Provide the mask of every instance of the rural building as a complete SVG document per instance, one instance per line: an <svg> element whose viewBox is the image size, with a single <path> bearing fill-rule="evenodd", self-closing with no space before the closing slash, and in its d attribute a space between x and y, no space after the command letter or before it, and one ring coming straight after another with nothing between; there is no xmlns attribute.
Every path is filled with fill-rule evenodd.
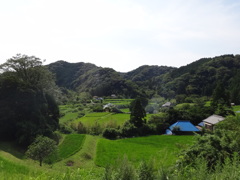
<svg viewBox="0 0 240 180"><path fill-rule="evenodd" d="M166 103L161 106L163 107L171 107L171 102L166 102Z"/></svg>
<svg viewBox="0 0 240 180"><path fill-rule="evenodd" d="M184 120L180 120L173 124L166 130L166 134L170 135L174 134L179 135L186 135L193 134L195 132L200 132L200 130L196 127L189 121Z"/></svg>
<svg viewBox="0 0 240 180"><path fill-rule="evenodd" d="M203 122L199 123L199 126L205 127L207 129L212 131L214 130L214 126L218 123L224 120L225 118L221 116L217 115L212 115L210 116L202 121Z"/></svg>
<svg viewBox="0 0 240 180"><path fill-rule="evenodd" d="M103 106L103 110L107 112L111 112L114 107L115 109L115 105L114 105L110 103L107 104Z"/></svg>
<svg viewBox="0 0 240 180"><path fill-rule="evenodd" d="M120 113L124 113L122 111L117 108L114 104L110 103L107 104L103 106L103 110L106 112L111 112Z"/></svg>

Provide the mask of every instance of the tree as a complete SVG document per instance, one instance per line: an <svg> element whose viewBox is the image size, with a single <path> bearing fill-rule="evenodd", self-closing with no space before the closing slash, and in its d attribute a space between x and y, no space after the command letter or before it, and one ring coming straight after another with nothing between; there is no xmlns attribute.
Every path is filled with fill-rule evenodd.
<svg viewBox="0 0 240 180"><path fill-rule="evenodd" d="M130 123L131 123L135 126L138 127L142 127L144 123L145 125L146 123L146 118L145 120L146 114L146 113L141 103L141 100L138 98L134 100L131 104L130 110L131 108Z"/></svg>
<svg viewBox="0 0 240 180"><path fill-rule="evenodd" d="M26 153L27 157L31 158L31 159L39 161L41 167L42 165L43 160L57 149L56 142L53 140L47 137L42 136L38 136L34 141L28 148L27 152Z"/></svg>
<svg viewBox="0 0 240 180"><path fill-rule="evenodd" d="M228 93L224 87L224 84L222 82L218 82L216 88L214 90L211 105L215 112L215 113L220 115L225 116L229 114L233 115L234 113L229 109L231 109L230 98L229 91Z"/></svg>
<svg viewBox="0 0 240 180"><path fill-rule="evenodd" d="M0 66L0 68L3 72L0 76L0 136L9 138L7 139L17 140L18 143L25 145L29 145L34 140L37 135L42 135L49 136L58 128L59 120L59 111L58 106L55 100L56 94L56 87L53 76L46 68L41 65L40 59L33 56L17 55Z"/></svg>

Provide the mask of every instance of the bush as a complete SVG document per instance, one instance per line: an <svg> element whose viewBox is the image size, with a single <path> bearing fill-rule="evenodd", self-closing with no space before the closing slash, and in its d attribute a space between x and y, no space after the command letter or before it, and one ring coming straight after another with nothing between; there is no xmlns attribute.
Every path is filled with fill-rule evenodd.
<svg viewBox="0 0 240 180"><path fill-rule="evenodd" d="M79 122L77 126L77 132L80 134L86 134L87 133L87 129L82 122Z"/></svg>
<svg viewBox="0 0 240 180"><path fill-rule="evenodd" d="M79 112L77 117L80 118L86 115L85 114L84 112L83 112Z"/></svg>
<svg viewBox="0 0 240 180"><path fill-rule="evenodd" d="M120 131L120 135L123 137L131 137L138 136L138 131L137 127L136 127L131 123L128 121L126 121L122 127Z"/></svg>
<svg viewBox="0 0 240 180"><path fill-rule="evenodd" d="M102 133L103 137L104 137L108 139L116 139L119 134L119 131L117 129L113 128L106 128L105 130L104 128L103 135Z"/></svg>
<svg viewBox="0 0 240 180"><path fill-rule="evenodd" d="M73 133L73 129L68 126L64 124L60 124L59 129L59 131L63 133L64 134L69 134Z"/></svg>
<svg viewBox="0 0 240 180"><path fill-rule="evenodd" d="M104 180L132 180L136 179L135 171L134 167L129 161L127 157L125 156L122 160L118 160L114 166L110 166L105 169L105 173L103 179Z"/></svg>
<svg viewBox="0 0 240 180"><path fill-rule="evenodd" d="M152 162L146 163L148 162L144 161L142 162L141 162L138 168L137 172L138 180L153 180L155 179L154 175L154 171L153 164Z"/></svg>
<svg viewBox="0 0 240 180"><path fill-rule="evenodd" d="M143 136L151 135L156 134L156 127L154 125L150 124L143 124L143 126L138 129L138 135Z"/></svg>
<svg viewBox="0 0 240 180"><path fill-rule="evenodd" d="M101 126L96 120L94 124L95 125L92 125L89 129L89 134L94 135L98 135L102 134L103 130L103 126L102 128Z"/></svg>
<svg viewBox="0 0 240 180"><path fill-rule="evenodd" d="M54 131L50 137L52 139L56 142L57 146L62 138L62 136L60 132L56 131L55 132Z"/></svg>
<svg viewBox="0 0 240 180"><path fill-rule="evenodd" d="M103 105L101 104L95 104L92 108L93 112L103 112Z"/></svg>

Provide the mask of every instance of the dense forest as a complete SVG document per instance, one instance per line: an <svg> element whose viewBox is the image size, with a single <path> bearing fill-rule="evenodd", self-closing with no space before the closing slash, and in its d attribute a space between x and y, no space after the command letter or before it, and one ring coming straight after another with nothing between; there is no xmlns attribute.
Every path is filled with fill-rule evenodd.
<svg viewBox="0 0 240 180"><path fill-rule="evenodd" d="M87 63L68 63L63 61L59 61L48 65L49 70L56 75L56 82L58 86L80 92L88 92L93 96L109 96L114 93L120 97L129 98L133 98L139 96L143 96L150 98L155 95L158 95L169 99L177 97L179 101L184 101L186 97L193 96L202 96L211 97L212 94L218 83L222 83L229 94L231 102L238 104L240 103L239 84L240 59L239 55L224 55L211 58L204 58L196 61L188 65L178 68L162 66L147 66L149 65L142 66L132 71L125 73L116 72L116 71L110 68L103 68Z"/></svg>

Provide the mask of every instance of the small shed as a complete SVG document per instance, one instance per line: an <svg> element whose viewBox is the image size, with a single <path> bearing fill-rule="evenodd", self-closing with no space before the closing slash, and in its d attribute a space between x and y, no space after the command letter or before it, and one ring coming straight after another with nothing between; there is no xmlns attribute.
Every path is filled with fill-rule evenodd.
<svg viewBox="0 0 240 180"><path fill-rule="evenodd" d="M166 135L167 134L171 135L169 134L184 135L190 135L195 133L193 132L200 132L200 130L189 121L185 120L180 120L170 126L166 131Z"/></svg>

